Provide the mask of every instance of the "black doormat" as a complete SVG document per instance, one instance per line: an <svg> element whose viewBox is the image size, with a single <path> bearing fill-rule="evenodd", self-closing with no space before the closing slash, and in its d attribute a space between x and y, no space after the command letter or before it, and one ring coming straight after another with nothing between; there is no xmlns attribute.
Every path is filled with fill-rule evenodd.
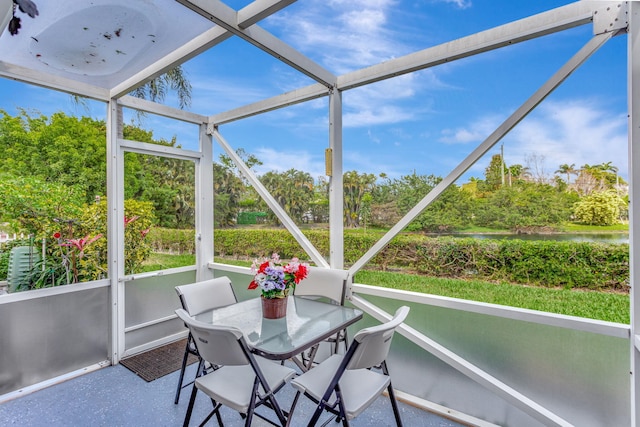
<svg viewBox="0 0 640 427"><path fill-rule="evenodd" d="M186 339L178 341L120 360L121 364L148 382L152 381L180 369L186 344ZM189 365L198 361L197 357L190 354L187 363Z"/></svg>

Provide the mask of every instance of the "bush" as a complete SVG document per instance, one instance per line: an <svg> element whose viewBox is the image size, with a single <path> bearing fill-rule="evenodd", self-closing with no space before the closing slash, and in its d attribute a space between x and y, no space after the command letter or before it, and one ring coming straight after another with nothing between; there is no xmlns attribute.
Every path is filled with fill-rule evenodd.
<svg viewBox="0 0 640 427"><path fill-rule="evenodd" d="M611 244L584 242L564 242L478 239L446 237L431 238L420 235L403 234L395 238L371 260L368 266L383 269L400 268L414 270L427 276L507 281L513 283L553 287L595 289L628 290L629 276L629 248L627 244ZM265 256L277 251L283 258L304 257L302 249L291 235L285 230L224 229L215 231L214 251L216 256L246 259ZM378 240L379 236L346 229L344 243L346 265L353 264ZM329 255L328 232L319 230L304 232L308 238L325 257Z"/></svg>
<svg viewBox="0 0 640 427"><path fill-rule="evenodd" d="M511 240L487 240L439 238L421 247L417 254L422 260L416 264L418 272L432 276L463 278L470 277L487 280L501 280L514 283L552 287L623 290L628 290L629 270L629 250L626 244L621 245L585 242L562 242Z"/></svg>
<svg viewBox="0 0 640 427"><path fill-rule="evenodd" d="M125 274L131 274L139 272L141 264L148 258L152 250L152 246L146 237L151 230L151 225L154 221L153 206L151 202L144 202L131 199L124 201L125 213ZM100 202L91 205L83 212L82 225L83 234L94 236L102 234L103 238L96 240L86 251L86 262L80 264L86 280L93 280L106 277L107 265L107 241L106 226L107 202L104 197Z"/></svg>
<svg viewBox="0 0 640 427"><path fill-rule="evenodd" d="M147 237L153 251L157 253L186 254L195 254L195 231L192 229L176 229L152 227Z"/></svg>

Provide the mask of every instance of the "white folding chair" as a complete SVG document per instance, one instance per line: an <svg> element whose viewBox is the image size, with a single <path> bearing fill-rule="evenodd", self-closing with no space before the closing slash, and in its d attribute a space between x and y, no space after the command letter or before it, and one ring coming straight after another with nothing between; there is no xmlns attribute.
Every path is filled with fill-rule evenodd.
<svg viewBox="0 0 640 427"><path fill-rule="evenodd" d="M345 270L330 269L317 267L309 267L307 278L295 287L294 296L326 300L334 304L340 305L344 305L346 289L349 272ZM345 329L326 340L330 345L329 355L338 353L340 343L344 344L345 352L347 349L347 330ZM320 345L316 345L308 351L302 354L303 364L309 369L313 364Z"/></svg>
<svg viewBox="0 0 640 427"><path fill-rule="evenodd" d="M404 306L399 308L388 323L359 330L345 355L334 355L290 382L297 391L289 415L287 425L291 423L292 416L300 395L303 394L318 405L307 426L315 426L324 410L334 414L329 421L335 417L337 422L341 420L344 426L348 426L350 420L356 417L369 407L386 388L391 402L397 426L401 427L402 424L386 361L395 328L401 324L409 313L409 307ZM371 369L380 367L381 372ZM300 422L293 425L302 425Z"/></svg>
<svg viewBox="0 0 640 427"><path fill-rule="evenodd" d="M175 287L177 293L180 299L182 307L190 316L194 316L208 310L236 303L237 299L232 287L231 280L225 276L204 281ZM181 367L174 403L178 405L180 394L182 389L192 383L183 384L184 376L189 355L192 354L199 357L199 362L196 375L204 368L204 362L199 356L191 334L189 333Z"/></svg>
<svg viewBox="0 0 640 427"><path fill-rule="evenodd" d="M185 427L189 425L198 389L209 396L213 404L213 409L200 425L204 425L215 414L219 425L223 426L220 411L222 404L240 413L245 419L245 426L250 427L254 414L273 425L285 425L286 418L275 397L275 393L281 389L296 373L293 369L262 358L255 359L245 341L243 334L238 328L209 324L192 319L185 310L179 309L175 312L183 320L190 330L199 353L202 358L218 368L207 374L196 378L184 422ZM279 424L254 411L262 405L272 409L278 418Z"/></svg>

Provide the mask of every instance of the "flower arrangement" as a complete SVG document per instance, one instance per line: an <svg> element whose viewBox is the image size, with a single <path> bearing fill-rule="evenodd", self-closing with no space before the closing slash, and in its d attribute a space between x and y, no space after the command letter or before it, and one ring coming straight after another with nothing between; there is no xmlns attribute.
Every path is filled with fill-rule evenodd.
<svg viewBox="0 0 640 427"><path fill-rule="evenodd" d="M264 298L269 299L283 298L287 297L290 289L294 289L308 274L308 264L299 262L298 258L294 258L287 264L282 263L278 254L274 253L270 259L254 260L252 267L252 271L255 275L248 288L252 290L259 287Z"/></svg>

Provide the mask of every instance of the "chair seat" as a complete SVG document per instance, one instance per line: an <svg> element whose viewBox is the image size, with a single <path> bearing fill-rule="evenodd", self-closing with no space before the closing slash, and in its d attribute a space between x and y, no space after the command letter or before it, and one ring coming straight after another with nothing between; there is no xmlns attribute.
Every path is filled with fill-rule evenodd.
<svg viewBox="0 0 640 427"><path fill-rule="evenodd" d="M235 410L241 413L247 413L253 396L252 392L254 381L256 376L254 371L250 365L242 365L240 366L224 366L208 374L198 378L195 382L197 388L201 390L218 402ZM283 383L292 378L296 373L294 369L260 358L255 358L270 388L273 390L277 388Z"/></svg>
<svg viewBox="0 0 640 427"><path fill-rule="evenodd" d="M237 302L230 279L225 276L221 277L184 285L176 286L175 289L179 297L183 309L193 316L207 310L231 304ZM199 376L202 366L202 362L196 346L192 339L192 335L190 333L184 354L175 396L174 403L178 405L181 392L183 388L193 383L191 380L185 384L183 380L189 354L197 355L200 360L196 376ZM203 365L206 372L214 367L208 362Z"/></svg>
<svg viewBox="0 0 640 427"><path fill-rule="evenodd" d="M355 418L377 398L390 383L390 377L367 369L358 369L356 370L346 370L339 381L339 385L343 398L347 419ZM311 396L319 401L329 386L332 379L345 355L333 355L312 369L291 381L292 385L298 390ZM328 406L333 406L336 397L333 392Z"/></svg>

